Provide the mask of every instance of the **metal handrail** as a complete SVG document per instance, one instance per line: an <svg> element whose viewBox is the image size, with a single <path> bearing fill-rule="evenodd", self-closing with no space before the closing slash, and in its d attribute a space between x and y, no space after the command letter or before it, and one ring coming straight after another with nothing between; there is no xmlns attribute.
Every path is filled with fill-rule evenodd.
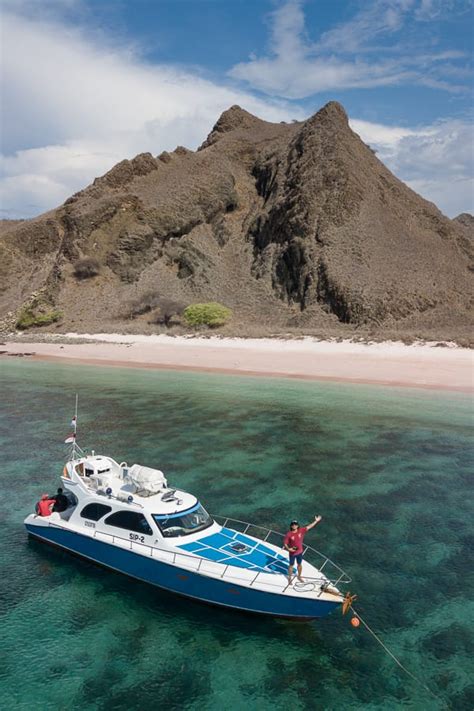
<svg viewBox="0 0 474 711"><path fill-rule="evenodd" d="M190 554L179 551L173 551L157 546L153 546L107 532L94 530L92 537L97 539L97 534L111 538L113 544L117 540L122 541L128 544L131 551L135 547L139 547L148 550L150 557L153 557L153 551L163 552L172 558L165 562L177 566L176 562L177 558L186 558L198 563L196 570L193 572L199 572L203 563L207 563L224 568L220 578L225 578L227 571L231 564L226 564L215 561L211 561L196 554ZM48 522L48 526L63 530L70 531L70 529L53 522ZM287 586L276 585L274 586L284 591ZM235 576L228 575L227 578L235 582ZM256 577L251 581L250 586L254 583L261 571L259 571ZM274 582L266 581L267 585L275 585ZM242 573L242 568L238 570ZM320 579L310 579L315 581Z"/></svg>
<svg viewBox="0 0 474 711"><path fill-rule="evenodd" d="M137 546L148 550L150 557L153 557L153 552L156 551L172 556L172 561L168 560L169 563L176 566L176 561L179 557L188 559L198 563L195 572L200 572L203 563L210 563L214 566L223 566L223 571L219 578L233 580L235 585L236 576L226 575L229 568L236 568L230 563L222 563L215 561L211 561L196 554L190 554L179 551L172 551L158 546L154 546L103 531L94 530L92 538L97 538L97 534L111 538L114 544L116 539L128 543L131 551ZM326 576L318 578L305 576L305 582L319 584L329 582L335 586ZM285 592L289 586L286 580L284 585L275 583L271 580L265 580L265 585L277 587L281 592ZM70 531L70 529L53 522L48 521L48 526L63 530ZM265 571L260 570L250 582L249 587L253 586L257 580ZM271 574L273 578L279 578L279 576ZM238 570L242 573L242 568ZM253 525L248 523L249 527ZM230 521L231 519L225 519Z"/></svg>
<svg viewBox="0 0 474 711"><path fill-rule="evenodd" d="M237 531L240 533L245 534L251 528L255 528L264 531L266 535L261 539L259 535L254 535L265 543L272 534L282 537L283 539L285 534L263 526L236 519L211 514L214 520L216 520L219 524L219 519L224 522L221 526L226 527L228 522L240 524L246 527L243 531ZM305 544L304 553L308 550L320 557L324 561L321 567L318 568L320 573L328 563L338 571L339 575L336 580L333 581L328 579L335 587L340 583L347 584L353 581L348 574L338 565L327 556L311 546Z"/></svg>

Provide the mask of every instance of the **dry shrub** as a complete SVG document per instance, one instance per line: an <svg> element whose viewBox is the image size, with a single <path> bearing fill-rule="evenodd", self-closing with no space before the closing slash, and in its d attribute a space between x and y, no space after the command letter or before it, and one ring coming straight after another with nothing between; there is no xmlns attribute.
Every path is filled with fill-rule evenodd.
<svg viewBox="0 0 474 711"><path fill-rule="evenodd" d="M74 275L79 279L86 279L91 278L98 275L100 271L100 264L95 258L86 257L77 261L74 265Z"/></svg>
<svg viewBox="0 0 474 711"><path fill-rule="evenodd" d="M185 305L177 301L169 299L160 299L158 305L158 312L150 323L162 324L168 327L172 320L173 316L181 315L185 309Z"/></svg>
<svg viewBox="0 0 474 711"><path fill-rule="evenodd" d="M149 291L129 302L127 309L127 314L128 318L132 319L156 309L160 301L160 297L158 293L154 291Z"/></svg>
<svg viewBox="0 0 474 711"><path fill-rule="evenodd" d="M178 301L160 296L156 291L148 291L128 304L128 318L133 319L147 313L154 312L149 322L155 324L162 324L169 326L173 316L182 314L186 306Z"/></svg>

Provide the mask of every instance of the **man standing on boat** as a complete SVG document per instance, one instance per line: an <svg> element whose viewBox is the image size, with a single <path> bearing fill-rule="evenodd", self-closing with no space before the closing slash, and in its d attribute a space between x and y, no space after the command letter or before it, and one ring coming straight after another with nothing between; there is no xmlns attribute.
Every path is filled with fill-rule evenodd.
<svg viewBox="0 0 474 711"><path fill-rule="evenodd" d="M304 582L302 575L303 543L304 537L307 532L318 524L322 519L321 515L317 515L313 522L304 526L300 527L298 521L294 520L290 522L290 529L284 537L283 548L289 552L288 583L291 584L293 575L293 570L295 559L297 563L297 577L300 582Z"/></svg>

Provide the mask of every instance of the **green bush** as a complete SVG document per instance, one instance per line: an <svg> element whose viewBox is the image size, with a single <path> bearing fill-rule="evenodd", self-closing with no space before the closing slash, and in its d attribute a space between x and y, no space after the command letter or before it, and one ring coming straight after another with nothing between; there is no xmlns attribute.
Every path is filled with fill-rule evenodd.
<svg viewBox="0 0 474 711"><path fill-rule="evenodd" d="M20 313L16 322L16 328L20 330L26 330L32 327L38 327L47 325L56 322L62 318L62 312L54 310L45 313L37 314L30 308L25 308Z"/></svg>
<svg viewBox="0 0 474 711"><path fill-rule="evenodd" d="M193 326L199 326L206 325L210 327L218 327L223 325L228 322L232 315L232 310L221 304L214 302L199 304L193 304L187 307L184 311L184 317L188 325Z"/></svg>

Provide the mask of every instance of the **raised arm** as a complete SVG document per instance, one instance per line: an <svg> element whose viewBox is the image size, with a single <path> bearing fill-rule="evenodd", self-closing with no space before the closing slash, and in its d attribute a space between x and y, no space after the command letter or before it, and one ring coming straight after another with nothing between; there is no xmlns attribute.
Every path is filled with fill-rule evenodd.
<svg viewBox="0 0 474 711"><path fill-rule="evenodd" d="M322 518L322 516L318 515L317 517L316 515L313 522L306 525L305 528L308 530L312 529L314 527L321 522Z"/></svg>

